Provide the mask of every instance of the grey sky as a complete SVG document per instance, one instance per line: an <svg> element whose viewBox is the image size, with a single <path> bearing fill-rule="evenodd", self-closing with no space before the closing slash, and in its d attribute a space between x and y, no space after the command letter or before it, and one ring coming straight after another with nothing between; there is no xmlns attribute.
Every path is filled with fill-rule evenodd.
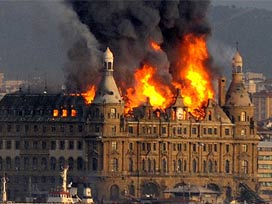
<svg viewBox="0 0 272 204"><path fill-rule="evenodd" d="M30 0L24 1L20 0L16 1L0 0L0 71L5 73L6 78L11 79L31 79L35 76L41 76L44 81L46 77L49 85L58 86L62 83L64 76L62 69L63 65L66 61L66 56L67 50L72 43L74 38L73 33L66 33L63 35L60 31L60 25L70 22L65 20L66 15L63 9L59 7L59 1L50 1L42 0L38 1ZM270 9L272 10L272 0L238 0L234 1L230 0L212 0L212 5L233 5L245 7L252 7ZM55 82L60 82L56 85Z"/></svg>

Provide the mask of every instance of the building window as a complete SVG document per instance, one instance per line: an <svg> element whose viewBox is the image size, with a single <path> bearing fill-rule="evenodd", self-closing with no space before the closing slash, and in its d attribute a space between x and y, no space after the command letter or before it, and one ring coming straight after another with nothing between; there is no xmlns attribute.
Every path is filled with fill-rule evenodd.
<svg viewBox="0 0 272 204"><path fill-rule="evenodd" d="M69 141L69 147L68 145L69 150L73 150L74 148L74 141Z"/></svg>
<svg viewBox="0 0 272 204"><path fill-rule="evenodd" d="M71 157L68 158L68 164L70 172L71 171L74 169L74 159Z"/></svg>
<svg viewBox="0 0 272 204"><path fill-rule="evenodd" d="M147 143L147 151L150 152L151 150L151 143Z"/></svg>
<svg viewBox="0 0 272 204"><path fill-rule="evenodd" d="M228 153L230 149L230 145L228 144L226 144L226 152Z"/></svg>
<svg viewBox="0 0 272 204"><path fill-rule="evenodd" d="M217 144L214 144L214 152L217 152Z"/></svg>
<svg viewBox="0 0 272 204"><path fill-rule="evenodd" d="M226 173L230 173L230 164L229 160L226 160L225 163L225 171Z"/></svg>
<svg viewBox="0 0 272 204"><path fill-rule="evenodd" d="M112 141L111 146L112 151L113 150L117 150L117 142L116 141Z"/></svg>
<svg viewBox="0 0 272 204"><path fill-rule="evenodd" d="M83 171L84 164L83 160L80 156L78 159L77 157L77 170L81 171L82 169Z"/></svg>
<svg viewBox="0 0 272 204"><path fill-rule="evenodd" d="M156 134L157 132L157 127L153 127L153 134Z"/></svg>
<svg viewBox="0 0 272 204"><path fill-rule="evenodd" d="M183 170L182 164L182 160L180 159L179 158L178 163L177 169L179 172Z"/></svg>
<svg viewBox="0 0 272 204"><path fill-rule="evenodd" d="M55 132L56 131L56 127L55 126L51 126L51 132Z"/></svg>
<svg viewBox="0 0 272 204"><path fill-rule="evenodd" d="M132 172L133 172L133 159L131 158L129 158L129 171Z"/></svg>
<svg viewBox="0 0 272 204"><path fill-rule="evenodd" d="M216 136L217 132L217 128L214 128L214 133Z"/></svg>
<svg viewBox="0 0 272 204"><path fill-rule="evenodd" d="M65 165L65 158L64 157L60 157L59 160L59 170L62 170Z"/></svg>
<svg viewBox="0 0 272 204"><path fill-rule="evenodd" d="M28 141L24 141L24 148L25 150L29 149L29 142Z"/></svg>
<svg viewBox="0 0 272 204"><path fill-rule="evenodd" d="M95 128L95 132L98 133L100 132L100 129L98 125L96 125Z"/></svg>
<svg viewBox="0 0 272 204"><path fill-rule="evenodd" d="M20 170L20 157L16 156L15 159L15 169L16 171Z"/></svg>
<svg viewBox="0 0 272 204"><path fill-rule="evenodd" d="M34 132L38 132L38 126L36 125L34 125Z"/></svg>
<svg viewBox="0 0 272 204"><path fill-rule="evenodd" d="M162 162L162 166L163 170L162 168L163 172L167 172L167 163L166 159L163 159Z"/></svg>
<svg viewBox="0 0 272 204"><path fill-rule="evenodd" d="M81 141L77 141L77 148L78 150L82 150L82 146L83 146Z"/></svg>
<svg viewBox="0 0 272 204"><path fill-rule="evenodd" d="M196 152L196 144L193 144L193 151Z"/></svg>
<svg viewBox="0 0 272 204"><path fill-rule="evenodd" d="M112 170L113 172L117 172L118 170L118 159L117 158L113 158L111 162L112 163L111 167L112 165Z"/></svg>
<svg viewBox="0 0 272 204"><path fill-rule="evenodd" d="M206 128L203 128L203 134L207 134Z"/></svg>
<svg viewBox="0 0 272 204"><path fill-rule="evenodd" d="M162 134L166 134L166 127L162 127Z"/></svg>
<svg viewBox="0 0 272 204"><path fill-rule="evenodd" d="M225 131L225 135L230 135L230 131L229 128L226 128Z"/></svg>
<svg viewBox="0 0 272 204"><path fill-rule="evenodd" d="M7 132L11 132L12 127L9 123L7 126Z"/></svg>
<svg viewBox="0 0 272 204"><path fill-rule="evenodd" d="M131 133L133 133L133 126L129 126L128 128L128 132Z"/></svg>
<svg viewBox="0 0 272 204"><path fill-rule="evenodd" d="M12 143L9 139L7 142L6 140L6 149L11 149L12 147Z"/></svg>
<svg viewBox="0 0 272 204"><path fill-rule="evenodd" d="M20 149L20 141L15 141L15 149L18 150Z"/></svg>
<svg viewBox="0 0 272 204"><path fill-rule="evenodd" d="M244 174L248 174L248 161L247 160L243 160L242 163L242 171Z"/></svg>
<svg viewBox="0 0 272 204"><path fill-rule="evenodd" d="M208 134L211 135L212 135L212 128L208 128Z"/></svg>
<svg viewBox="0 0 272 204"><path fill-rule="evenodd" d="M83 132L83 126L82 125L78 125L78 132Z"/></svg>
<svg viewBox="0 0 272 204"><path fill-rule="evenodd" d="M156 143L153 143L153 151L156 151Z"/></svg>
<svg viewBox="0 0 272 204"><path fill-rule="evenodd" d="M177 134L180 135L182 134L182 129L183 128L179 127L177 129Z"/></svg>
<svg viewBox="0 0 272 204"><path fill-rule="evenodd" d="M51 148L50 146L51 150L55 150L56 148L56 141L51 141Z"/></svg>
<svg viewBox="0 0 272 204"><path fill-rule="evenodd" d="M24 157L24 170L28 170L29 168L29 158L28 157Z"/></svg>
<svg viewBox="0 0 272 204"><path fill-rule="evenodd" d="M65 141L64 140L60 140L59 143L59 148L60 150L64 150L65 148Z"/></svg>
<svg viewBox="0 0 272 204"><path fill-rule="evenodd" d="M56 158L52 157L50 159L50 169L52 170L56 170Z"/></svg>
<svg viewBox="0 0 272 204"><path fill-rule="evenodd" d="M12 166L11 162L11 158L10 157L6 157L6 168L7 170L11 170Z"/></svg>
<svg viewBox="0 0 272 204"><path fill-rule="evenodd" d="M163 151L166 151L167 149L167 144L165 143L163 143L162 146Z"/></svg>
<svg viewBox="0 0 272 204"><path fill-rule="evenodd" d="M246 130L244 129L241 130L241 135L245 135L246 134Z"/></svg>
<svg viewBox="0 0 272 204"><path fill-rule="evenodd" d="M194 126L194 128L192 128L192 134L197 134L197 130Z"/></svg>
<svg viewBox="0 0 272 204"><path fill-rule="evenodd" d="M16 132L20 132L20 125L16 125Z"/></svg>
<svg viewBox="0 0 272 204"><path fill-rule="evenodd" d="M98 162L97 158L93 158L92 161L92 169L93 171L97 171L98 169Z"/></svg>
<svg viewBox="0 0 272 204"><path fill-rule="evenodd" d="M192 163L193 166L192 167L193 173L196 173L197 171L197 163L195 159L194 159Z"/></svg>
<svg viewBox="0 0 272 204"><path fill-rule="evenodd" d="M71 134L74 130L74 129L73 125L69 125L69 131Z"/></svg>
<svg viewBox="0 0 272 204"><path fill-rule="evenodd" d="M110 111L110 117L111 119L115 119L116 117L116 109L115 108L111 108Z"/></svg>
<svg viewBox="0 0 272 204"><path fill-rule="evenodd" d="M38 145L38 141L33 141L33 149L37 150L39 148Z"/></svg>
<svg viewBox="0 0 272 204"><path fill-rule="evenodd" d="M41 160L41 169L43 170L47 170L47 160L44 156Z"/></svg>
<svg viewBox="0 0 272 204"><path fill-rule="evenodd" d="M241 121L246 121L246 112L241 112L241 116L240 117Z"/></svg>
<svg viewBox="0 0 272 204"><path fill-rule="evenodd" d="M46 150L47 146L47 142L46 141L42 141L42 150Z"/></svg>
<svg viewBox="0 0 272 204"><path fill-rule="evenodd" d="M246 144L242 144L241 146L242 148L242 152L247 152L248 150L248 146Z"/></svg>

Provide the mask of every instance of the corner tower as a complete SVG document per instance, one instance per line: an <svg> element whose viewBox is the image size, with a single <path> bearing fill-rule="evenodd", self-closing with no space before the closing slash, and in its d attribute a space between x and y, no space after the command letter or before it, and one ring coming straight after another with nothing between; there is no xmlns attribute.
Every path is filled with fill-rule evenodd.
<svg viewBox="0 0 272 204"><path fill-rule="evenodd" d="M257 182L257 146L259 141L253 119L254 113L254 107L249 94L244 84L243 79L243 60L240 53L237 48L237 50L232 60L232 80L226 95L226 101L223 107L224 110L233 123L232 134L233 141L230 145L233 152L234 158L232 162L233 172L234 175L238 175L240 184L248 185L251 189L255 189ZM248 176L248 175L250 175L250 180Z"/></svg>
<svg viewBox="0 0 272 204"><path fill-rule="evenodd" d="M117 135L120 133L120 121L123 117L124 111L124 102L120 94L113 75L114 71L113 65L114 63L114 59L113 54L109 48L107 48L103 56L104 65L103 68L103 74L102 79L98 87L93 101L90 107L90 112L89 117L92 122L90 125L91 131L96 136L100 138L105 137L109 137Z"/></svg>

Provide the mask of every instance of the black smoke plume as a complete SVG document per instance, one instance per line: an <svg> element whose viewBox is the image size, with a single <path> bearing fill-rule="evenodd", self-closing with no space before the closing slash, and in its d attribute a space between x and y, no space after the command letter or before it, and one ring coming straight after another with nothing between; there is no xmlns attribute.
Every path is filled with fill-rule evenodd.
<svg viewBox="0 0 272 204"><path fill-rule="evenodd" d="M171 64L175 64L176 56L175 52L178 44L186 33L193 33L197 35L210 35L210 28L206 18L206 14L210 1L202 0L115 0L102 1L98 0L83 1L69 0L67 2L77 14L81 22L87 26L90 32L96 39L100 46L90 47L82 40L75 44L68 54L69 58L71 62L66 70L68 75L67 85L74 83L77 89L86 89L86 85L94 83L98 73L97 67L102 67L102 57L101 62L88 60L84 60L92 53L98 49L105 52L107 46L113 51L115 63L115 75L118 85L122 87L128 87L133 86L132 82L133 74L136 68L139 68L142 62L147 62L157 67L158 71L156 76L166 83L170 83L172 77L169 73L169 68ZM150 39L162 45L163 51L154 51L150 46ZM89 78L83 77L77 77L76 73L80 73L79 76L92 76ZM91 69L92 65L95 68Z"/></svg>

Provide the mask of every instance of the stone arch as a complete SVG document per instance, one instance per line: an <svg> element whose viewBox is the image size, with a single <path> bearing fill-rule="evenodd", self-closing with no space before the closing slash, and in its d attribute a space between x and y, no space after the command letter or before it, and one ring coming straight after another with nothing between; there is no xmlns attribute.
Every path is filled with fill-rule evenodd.
<svg viewBox="0 0 272 204"><path fill-rule="evenodd" d="M152 182L146 182L142 184L141 187L141 194L142 196L146 196L159 197L160 193L160 188L156 183Z"/></svg>
<svg viewBox="0 0 272 204"><path fill-rule="evenodd" d="M219 186L217 184L213 183L208 183L207 186L207 188L212 190L220 192L221 191Z"/></svg>
<svg viewBox="0 0 272 204"><path fill-rule="evenodd" d="M120 190L118 186L119 185L112 185L110 189L110 200L118 200L119 198L119 194Z"/></svg>

